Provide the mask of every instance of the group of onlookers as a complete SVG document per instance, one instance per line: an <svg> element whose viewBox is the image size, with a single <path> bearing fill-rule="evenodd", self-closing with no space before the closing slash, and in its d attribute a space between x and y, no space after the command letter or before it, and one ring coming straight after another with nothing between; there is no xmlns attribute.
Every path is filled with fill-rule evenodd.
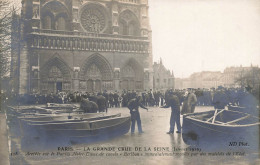
<svg viewBox="0 0 260 165"><path fill-rule="evenodd" d="M90 92L63 92L44 94L22 94L24 95L2 93L1 98L2 102L9 104L35 104L58 103L80 103L82 100L87 98L92 101L97 102L97 98L101 95L106 98L106 104L108 108L117 107L126 107L129 101L137 96L141 96L141 101L144 106L162 106L165 104L168 91L172 91L178 98L181 104L184 103L185 105L185 100L187 93L184 92L188 91L186 89L180 90L177 89L175 90L170 89L165 91L159 90L145 90L141 92L133 90L124 90L121 92L116 91ZM190 93L196 98L196 105L201 106L218 106L223 107L223 105L229 104L241 106L248 106L248 104L253 104L258 103L253 100L259 100L259 90L258 92L249 88L226 88L220 87L216 89L189 89ZM250 95L252 97L249 100Z"/></svg>

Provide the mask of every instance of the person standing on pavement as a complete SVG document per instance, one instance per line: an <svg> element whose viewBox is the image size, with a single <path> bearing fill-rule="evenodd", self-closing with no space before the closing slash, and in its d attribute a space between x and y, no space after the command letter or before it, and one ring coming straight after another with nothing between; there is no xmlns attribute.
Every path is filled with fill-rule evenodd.
<svg viewBox="0 0 260 165"><path fill-rule="evenodd" d="M218 87L218 88L214 95L212 103L214 107L214 109L225 109L225 107L229 102L229 100L227 96L223 87Z"/></svg>
<svg viewBox="0 0 260 165"><path fill-rule="evenodd" d="M183 102L181 114L192 113L194 113L196 104L197 102L197 98L195 94L192 91L188 92L190 91L186 91L184 95L184 100Z"/></svg>
<svg viewBox="0 0 260 165"><path fill-rule="evenodd" d="M99 112L106 112L107 113L108 108L107 107L107 103L106 98L101 94L103 93L98 93L97 99L97 103L99 110Z"/></svg>
<svg viewBox="0 0 260 165"><path fill-rule="evenodd" d="M141 133L139 134L144 133L142 129L140 114L138 108L139 110L139 105L142 108L147 110L148 112L148 108L146 108L143 104L142 106L141 100L141 96L138 96L132 99L128 102L128 106L127 106L130 111L131 117L131 134L134 134L135 130L135 123L137 120L138 132Z"/></svg>
<svg viewBox="0 0 260 165"><path fill-rule="evenodd" d="M176 95L175 96L171 90L167 95L168 98L166 98L167 102L166 100L166 105L161 107L162 108L167 108L171 107L172 112L171 110L170 124L170 128L169 132L166 133L168 134L173 134L174 132L175 124L176 122L177 128L176 134L177 133L181 133L180 116L180 103L178 97Z"/></svg>

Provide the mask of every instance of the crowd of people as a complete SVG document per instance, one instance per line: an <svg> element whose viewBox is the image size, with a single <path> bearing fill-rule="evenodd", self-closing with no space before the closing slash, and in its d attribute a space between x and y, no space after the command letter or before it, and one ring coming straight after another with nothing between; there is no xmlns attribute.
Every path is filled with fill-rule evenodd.
<svg viewBox="0 0 260 165"><path fill-rule="evenodd" d="M130 91L123 90L120 94L118 91L110 92L105 91L103 92L75 92L71 93L61 92L46 94L26 94L22 95L10 94L2 94L1 97L2 102L6 104L22 105L27 104L35 104L58 103L62 104L67 103L80 103L80 109L87 113L107 112L108 108L126 107L130 110L131 120L131 133L134 133L135 129L135 123L137 122L139 133L143 133L139 111L139 107L149 110L146 108L155 106L163 108L167 108L171 107L170 128L168 134L173 134L176 123L177 127L177 133L181 133L180 118L180 114L193 113L195 110L195 106L214 106L215 109L224 109L228 104L231 105L257 109L256 107L259 106L259 92L253 90L249 87L245 88L226 88L220 87L216 89L191 89L177 90L170 89L165 91L153 90L151 89L147 91L145 90L141 92L132 90Z"/></svg>
<svg viewBox="0 0 260 165"><path fill-rule="evenodd" d="M145 90L141 92L133 90L124 90L121 92L116 91L112 92L105 91L101 92L61 92L45 94L25 94L21 95L13 94L7 94L3 93L1 96L2 101L8 104L18 104L22 105L27 104L35 104L58 103L62 104L65 103L80 103L84 99L88 98L88 100L93 101L97 103L98 97L102 96L105 97L106 101L107 108L120 107L127 107L129 101L137 96L141 96L141 101L144 106L152 107L155 106L162 106L165 104L169 91L173 92L173 94L177 96L181 104L185 102L185 98L187 94L186 89L180 90L177 89L175 90L170 89L165 91L158 90L154 90ZM196 105L201 106L221 106L229 104L233 105L244 106L248 106L248 104L254 104L258 102L254 100L259 100L259 91L255 91L249 88L226 88L220 87L216 89L188 89L193 94L193 101L196 97Z"/></svg>

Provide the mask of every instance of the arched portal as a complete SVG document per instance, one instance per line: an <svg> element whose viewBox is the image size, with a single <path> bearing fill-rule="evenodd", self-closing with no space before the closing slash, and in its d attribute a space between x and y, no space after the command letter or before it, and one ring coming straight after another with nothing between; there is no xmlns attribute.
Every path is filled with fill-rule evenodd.
<svg viewBox="0 0 260 165"><path fill-rule="evenodd" d="M134 59L129 59L121 69L121 80L120 85L122 90L142 90L143 88L143 69L141 65Z"/></svg>
<svg viewBox="0 0 260 165"><path fill-rule="evenodd" d="M46 62L46 63L42 68L40 73L41 84L41 88L42 92L47 93L56 93L60 91L70 91L71 87L71 75L69 67L66 65L67 64L58 58L56 57Z"/></svg>
<svg viewBox="0 0 260 165"><path fill-rule="evenodd" d="M113 89L113 83L112 71L111 67L109 63L102 55L98 54L94 54L88 58L87 59L81 68L82 68L80 76L81 81L80 83L81 85L80 86L81 90L85 90L89 92L101 91L105 89L108 90Z"/></svg>

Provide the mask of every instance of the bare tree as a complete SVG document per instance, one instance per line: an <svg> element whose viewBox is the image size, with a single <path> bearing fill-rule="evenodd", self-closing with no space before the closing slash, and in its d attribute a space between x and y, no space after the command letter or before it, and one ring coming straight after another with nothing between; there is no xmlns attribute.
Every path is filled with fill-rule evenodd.
<svg viewBox="0 0 260 165"><path fill-rule="evenodd" d="M12 14L13 9L10 9L9 3L7 0L3 0L1 1L0 2L0 43L0 74L1 78L6 75L9 71L10 56L11 46L11 32Z"/></svg>
<svg viewBox="0 0 260 165"><path fill-rule="evenodd" d="M252 67L248 70L242 70L239 74L235 80L235 83L239 84L240 87L244 87L249 86L253 88L254 89L255 89L259 88L260 82L260 69L259 67L255 67L251 66Z"/></svg>
<svg viewBox="0 0 260 165"><path fill-rule="evenodd" d="M2 89L2 81L4 77L8 77L10 72L11 52L11 46L12 28L13 18L18 18L16 12L18 8L19 7L15 7L12 1L8 0L0 0L0 81L0 89Z"/></svg>

